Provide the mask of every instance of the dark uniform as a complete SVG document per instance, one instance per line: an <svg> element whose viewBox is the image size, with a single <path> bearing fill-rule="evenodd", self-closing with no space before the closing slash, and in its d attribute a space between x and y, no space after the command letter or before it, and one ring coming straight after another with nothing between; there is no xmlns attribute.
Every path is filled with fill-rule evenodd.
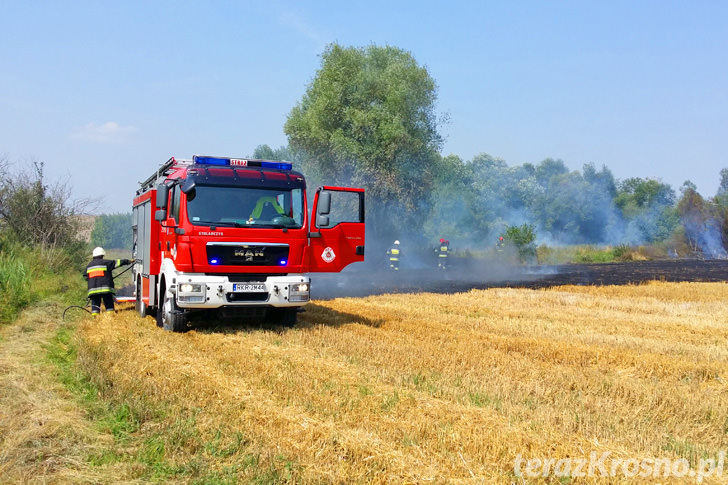
<svg viewBox="0 0 728 485"><path fill-rule="evenodd" d="M500 236L496 244L496 248L497 252L502 252L504 248L505 244L504 238L501 236Z"/></svg>
<svg viewBox="0 0 728 485"><path fill-rule="evenodd" d="M88 281L88 289L87 296L90 298L92 306L92 314L99 314L102 300L107 311L114 311L114 295L115 291L112 270L116 268L130 264L131 260L125 259L107 260L100 256L95 256L87 266L83 277Z"/></svg>
<svg viewBox="0 0 728 485"><path fill-rule="evenodd" d="M447 261L449 249L449 241L444 239L440 239L440 245L434 250L438 255L438 269L446 269L447 265Z"/></svg>
<svg viewBox="0 0 728 485"><path fill-rule="evenodd" d="M394 245L386 252L389 256L389 268L392 270L399 270L399 266L401 255L401 250L399 245L399 241L395 241Z"/></svg>

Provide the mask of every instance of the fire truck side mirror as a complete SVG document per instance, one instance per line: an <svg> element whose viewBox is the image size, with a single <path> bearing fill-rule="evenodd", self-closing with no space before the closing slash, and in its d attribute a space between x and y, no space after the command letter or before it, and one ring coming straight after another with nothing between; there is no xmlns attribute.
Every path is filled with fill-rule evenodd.
<svg viewBox="0 0 728 485"><path fill-rule="evenodd" d="M320 228L325 228L329 226L330 222L329 216L325 215L319 215L317 218L317 227Z"/></svg>
<svg viewBox="0 0 728 485"><path fill-rule="evenodd" d="M156 207L162 209L166 209L167 205L168 196L169 188L166 184L160 184L157 186L156 203Z"/></svg>
<svg viewBox="0 0 728 485"><path fill-rule="evenodd" d="M317 209L317 213L320 215L326 215L330 213L331 203L331 193L322 191L319 194Z"/></svg>
<svg viewBox="0 0 728 485"><path fill-rule="evenodd" d="M155 212L155 220L160 221L165 221L167 217L166 210L164 209L160 209Z"/></svg>

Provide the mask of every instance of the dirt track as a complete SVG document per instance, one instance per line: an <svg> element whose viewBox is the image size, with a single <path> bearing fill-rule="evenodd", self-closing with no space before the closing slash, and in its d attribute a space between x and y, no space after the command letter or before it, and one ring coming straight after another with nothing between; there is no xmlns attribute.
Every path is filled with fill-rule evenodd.
<svg viewBox="0 0 728 485"><path fill-rule="evenodd" d="M663 281L696 281L711 282L728 281L728 260L662 260L654 261L596 264L574 264L551 266L510 266L474 261L464 261L444 272L433 269L406 269L395 272L391 271L346 271L340 274L312 276L312 298L325 299L348 296L363 296L387 293L420 292L451 293L494 287L540 288L564 285L624 285L654 280Z"/></svg>

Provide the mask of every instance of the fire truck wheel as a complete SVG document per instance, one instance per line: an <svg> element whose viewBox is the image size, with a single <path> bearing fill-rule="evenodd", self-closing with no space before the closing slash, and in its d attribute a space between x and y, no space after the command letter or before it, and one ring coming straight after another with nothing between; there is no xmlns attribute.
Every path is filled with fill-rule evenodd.
<svg viewBox="0 0 728 485"><path fill-rule="evenodd" d="M187 327L187 320L185 314L177 306L172 297L171 299L165 288L162 307L158 310L158 314L161 315L162 327L165 331L180 332L184 332Z"/></svg>
<svg viewBox="0 0 728 485"><path fill-rule="evenodd" d="M140 316L144 319L147 315L147 308L142 299L141 283L137 281L136 296L136 309Z"/></svg>

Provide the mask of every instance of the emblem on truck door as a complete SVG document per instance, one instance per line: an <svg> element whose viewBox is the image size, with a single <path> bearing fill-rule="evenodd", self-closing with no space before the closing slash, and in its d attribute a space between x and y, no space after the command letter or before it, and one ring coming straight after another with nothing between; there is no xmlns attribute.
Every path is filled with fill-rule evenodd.
<svg viewBox="0 0 728 485"><path fill-rule="evenodd" d="M324 261L328 263L330 263L334 261L336 257L335 253L331 247L326 247L323 252L321 256Z"/></svg>

